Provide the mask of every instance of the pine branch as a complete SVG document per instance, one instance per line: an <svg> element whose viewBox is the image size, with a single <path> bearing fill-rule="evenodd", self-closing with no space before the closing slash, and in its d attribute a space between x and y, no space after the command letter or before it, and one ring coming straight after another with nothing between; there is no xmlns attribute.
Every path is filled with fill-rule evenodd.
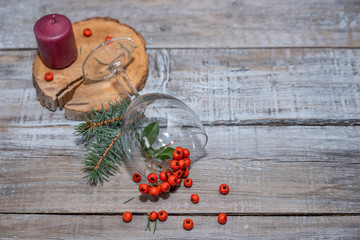
<svg viewBox="0 0 360 240"><path fill-rule="evenodd" d="M75 135L81 136L82 140L85 141L85 144L89 144L97 135L97 131L102 127L110 127L114 129L119 129L121 126L121 121L128 105L124 99L122 102L115 101L115 103L109 101L109 109L105 110L104 106L102 104L102 108L100 111L96 111L92 108L90 112L89 117L85 115L85 122L75 126Z"/></svg>
<svg viewBox="0 0 360 240"><path fill-rule="evenodd" d="M102 128L98 131L97 140L92 142L88 150L88 154L86 155L84 171L87 175L88 180L89 184L93 185L97 185L99 181L102 185L106 181L108 181L109 176L113 176L114 172L118 170L118 167L122 165L122 160L126 157L122 149L121 141L119 139L121 131L117 132L110 128Z"/></svg>
<svg viewBox="0 0 360 240"><path fill-rule="evenodd" d="M88 152L85 157L85 166L83 170L86 174L89 184L96 185L99 181L102 185L106 181L108 181L109 176L113 175L121 165L125 155L122 149L121 140L119 140L121 133L119 130L121 128L123 116L128 105L124 99L122 102L114 101L116 102L109 102L109 108L107 111L103 106L100 111L91 110L89 118L87 116L84 123L82 123L75 127L75 134L81 136L82 139L88 147Z"/></svg>

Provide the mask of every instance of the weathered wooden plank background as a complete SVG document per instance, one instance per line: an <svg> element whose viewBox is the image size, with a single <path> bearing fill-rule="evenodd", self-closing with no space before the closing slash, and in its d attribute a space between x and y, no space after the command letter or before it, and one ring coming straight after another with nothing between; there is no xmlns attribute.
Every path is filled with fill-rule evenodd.
<svg viewBox="0 0 360 240"><path fill-rule="evenodd" d="M190 175L195 183L191 189L179 188L174 194L166 194L158 198L146 197L138 194L137 183L132 182L131 176L134 171L131 167L121 169L120 174L111 178L111 182L96 188L86 186L86 182L81 172L84 149L74 144L76 138L72 133L71 127L58 127L15 128L9 128L5 139L0 140L0 146L4 146L6 152L0 166L0 174L4 176L0 195L1 205L0 212L27 213L117 213L129 210L144 214L153 208L166 209L170 213L212 213L225 212L247 214L333 214L360 213L360 185L356 184L359 180L360 136L360 127L280 126L276 127L258 126L222 126L206 127L209 137L205 158L194 163ZM218 185L227 181L231 187L231 194L224 197L218 193ZM198 193L202 201L196 206L189 201L191 193ZM132 201L124 205L122 203L132 197L137 197Z"/></svg>
<svg viewBox="0 0 360 240"><path fill-rule="evenodd" d="M190 216L195 221L195 226L193 230L189 231L182 230L182 221L188 216L170 216L166 222L158 222L155 234L149 231L144 232L147 223L146 216L134 216L132 222L127 224L118 219L122 216L90 215L57 215L53 216L45 215L4 215L0 214L0 229L4 238L37 239L41 238L52 239L57 239L61 238L70 239L122 239L126 238L133 239L149 239L153 238L162 239L192 239L201 237L205 239L237 239L241 238L268 239L279 239L279 237L285 239L315 239L319 237L331 239L352 239L360 234L358 227L360 220L360 216L342 216L300 217L296 216L286 217L282 217L234 216L228 216L229 222L225 225L220 225L217 223L216 216Z"/></svg>
<svg viewBox="0 0 360 240"><path fill-rule="evenodd" d="M0 37L0 48L35 48L36 44L32 31L33 25L40 16L55 12L67 15L73 22L96 16L108 16L119 20L132 26L144 35L149 48L188 48L209 47L213 48L276 47L360 47L360 34L359 17L360 7L358 0L304 0L300 3L296 0L274 0L270 3L266 0L236 0L226 1L204 0L163 1L159 0L151 1L138 0L128 1L104 1L100 3L96 0L76 1L66 0L59 2L53 1L35 0L30 3L25 0L16 1L12 0L0 2L0 21L2 25L2 33Z"/></svg>
<svg viewBox="0 0 360 240"><path fill-rule="evenodd" d="M201 120L209 124L213 123L254 124L309 124L313 125L332 124L359 124L360 114L358 110L360 103L360 60L360 49L206 49L182 49L164 50L148 50L150 61L150 67L146 87L142 92L164 92L175 96L186 102L199 116ZM6 120L6 124L24 124L31 125L35 124L48 125L63 124L62 112L53 114L39 106L31 80L31 66L36 50L32 51L6 51L0 52L0 69L4 74L0 87L8 89L0 97L0 106L7 110L2 112L2 121Z"/></svg>
<svg viewBox="0 0 360 240"><path fill-rule="evenodd" d="M140 1L35 1L0 1L0 238L29 239L53 238L80 239L98 238L105 239L124 238L133 239L156 238L224 238L228 239L247 238L277 239L310 238L355 239L360 235L360 75L360 2L355 0L255 1ZM142 33L147 42L150 63L147 83L143 92L164 92L175 96L186 102L201 118L209 135L205 156L194 164L191 173L195 185L190 189L180 188L173 193L154 198L141 196L130 177L135 170L128 164L104 186L88 187L81 171L85 148L77 143L77 137L73 135L73 128L78 122L66 120L62 111L51 112L39 105L31 79L31 65L36 52L36 44L32 30L35 21L42 16L54 12L64 14L74 21L95 16L110 16L132 26ZM169 211L169 220L159 224L156 234L145 232L147 212L163 209ZM182 221L189 216L195 221L195 228L189 232L182 229ZM231 193L225 196L218 194L217 187L224 182L230 183ZM220 211L230 214L227 225L219 225L215 217ZM136 214L130 225L122 222L121 213L128 210ZM197 192L201 201L196 206L189 201L190 194ZM136 198L127 204L121 204L132 197Z"/></svg>

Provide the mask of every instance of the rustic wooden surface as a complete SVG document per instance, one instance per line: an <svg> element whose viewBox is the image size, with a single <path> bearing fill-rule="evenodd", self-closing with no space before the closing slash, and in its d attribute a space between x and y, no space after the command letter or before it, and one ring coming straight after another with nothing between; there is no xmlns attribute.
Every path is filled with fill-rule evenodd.
<svg viewBox="0 0 360 240"><path fill-rule="evenodd" d="M257 238L262 239L302 239L306 238L355 239L360 236L360 34L360 1L311 0L301 1L154 1L71 1L45 2L31 1L0 1L0 154L0 238L7 239L162 239L170 238L213 239ZM175 192L155 198L141 196L130 178L134 170L128 163L103 186L91 187L87 185L81 170L85 148L77 143L78 138L73 135L73 128L78 122L66 120L63 111L52 112L39 105L32 82L32 62L37 50L32 28L36 20L42 16L54 12L64 14L74 21L96 16L111 17L136 28L146 39L149 58L149 71L145 87L142 92L162 92L174 95L184 101L200 116L210 137L205 156L194 163L191 173L195 185L190 189L180 188ZM169 219L159 224L155 234L145 232L146 214L152 210L163 210L169 211ZM192 231L182 230L182 221L189 216L196 222ZM215 221L218 212L229 213L228 224L220 225ZM231 188L230 194L222 197L216 189L225 181ZM134 219L129 225L122 222L121 215L124 211L133 211ZM190 194L197 192L201 202L196 205L189 202ZM122 204L130 197L136 197L130 203Z"/></svg>

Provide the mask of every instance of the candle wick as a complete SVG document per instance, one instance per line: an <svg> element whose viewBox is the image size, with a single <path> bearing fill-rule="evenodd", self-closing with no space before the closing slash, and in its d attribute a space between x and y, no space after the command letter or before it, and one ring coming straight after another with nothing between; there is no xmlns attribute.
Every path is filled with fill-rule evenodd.
<svg viewBox="0 0 360 240"><path fill-rule="evenodd" d="M55 24L56 20L55 22L55 14L53 15L52 16L51 24Z"/></svg>

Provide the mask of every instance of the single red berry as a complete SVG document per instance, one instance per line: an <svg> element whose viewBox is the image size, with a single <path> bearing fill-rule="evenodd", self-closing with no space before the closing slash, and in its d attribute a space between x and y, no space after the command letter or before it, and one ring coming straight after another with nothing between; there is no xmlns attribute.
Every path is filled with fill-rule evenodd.
<svg viewBox="0 0 360 240"><path fill-rule="evenodd" d="M229 190L229 186L226 184L221 184L219 188L220 193L225 195L228 194Z"/></svg>
<svg viewBox="0 0 360 240"><path fill-rule="evenodd" d="M171 175L170 177L169 175L168 183L173 187L177 185L177 178L178 180L177 176L173 175Z"/></svg>
<svg viewBox="0 0 360 240"><path fill-rule="evenodd" d="M124 212L122 216L124 222L130 222L132 219L132 213L127 211L128 212Z"/></svg>
<svg viewBox="0 0 360 240"><path fill-rule="evenodd" d="M171 174L169 171L162 171L159 175L160 180L164 182L167 182L169 177Z"/></svg>
<svg viewBox="0 0 360 240"><path fill-rule="evenodd" d="M159 186L161 186L162 192L165 192L163 193L168 192L169 192L171 186L168 182L164 182Z"/></svg>
<svg viewBox="0 0 360 240"><path fill-rule="evenodd" d="M191 187L193 183L192 179L188 178L187 177L184 181L184 186L188 188L190 188Z"/></svg>
<svg viewBox="0 0 360 240"><path fill-rule="evenodd" d="M91 29L87 28L86 27L83 31L83 35L87 37L89 37L93 34L92 33Z"/></svg>
<svg viewBox="0 0 360 240"><path fill-rule="evenodd" d="M189 158L184 158L183 160L185 161L185 165L188 169L189 168L191 164L191 160Z"/></svg>
<svg viewBox="0 0 360 240"><path fill-rule="evenodd" d="M47 81L52 81L54 77L54 76L52 72L46 72L44 75L44 79Z"/></svg>
<svg viewBox="0 0 360 240"><path fill-rule="evenodd" d="M182 179L181 178L177 178L176 181L176 186L180 185L182 181Z"/></svg>
<svg viewBox="0 0 360 240"><path fill-rule="evenodd" d="M158 215L158 219L161 221L165 221L167 219L168 215L166 211L163 210L159 212Z"/></svg>
<svg viewBox="0 0 360 240"><path fill-rule="evenodd" d="M192 220L190 219L185 219L183 223L183 225L184 229L189 230L191 230L193 228L194 224Z"/></svg>
<svg viewBox="0 0 360 240"><path fill-rule="evenodd" d="M187 178L189 174L189 170L190 169L186 168L182 176L183 178Z"/></svg>
<svg viewBox="0 0 360 240"><path fill-rule="evenodd" d="M178 170L180 167L179 166L179 162L175 160L172 160L170 163L170 168L174 171Z"/></svg>
<svg viewBox="0 0 360 240"><path fill-rule="evenodd" d="M139 185L139 191L144 194L150 193L149 192L149 188L150 188L148 184L144 183L143 183Z"/></svg>
<svg viewBox="0 0 360 240"><path fill-rule="evenodd" d="M105 42L113 38L111 36L107 36L106 35Z"/></svg>
<svg viewBox="0 0 360 240"><path fill-rule="evenodd" d="M157 181L158 177L155 173L150 173L148 176L148 181L151 183L155 183Z"/></svg>
<svg viewBox="0 0 360 240"><path fill-rule="evenodd" d="M199 202L199 196L196 194L192 194L190 200L191 198L191 202L193 202L195 204Z"/></svg>
<svg viewBox="0 0 360 240"><path fill-rule="evenodd" d="M154 186L152 187L150 187L149 192L150 195L154 196L158 196L159 194L159 188Z"/></svg>
<svg viewBox="0 0 360 240"><path fill-rule="evenodd" d="M227 221L227 215L224 213L220 213L218 216L218 222L221 224L225 224Z"/></svg>
<svg viewBox="0 0 360 240"><path fill-rule="evenodd" d="M174 151L173 152L173 159L178 160L182 159L183 157L183 148L179 147L176 147Z"/></svg>
<svg viewBox="0 0 360 240"><path fill-rule="evenodd" d="M159 189L159 194L163 193L162 192L162 189L161 184L155 186Z"/></svg>
<svg viewBox="0 0 360 240"><path fill-rule="evenodd" d="M183 158L188 158L190 155L190 151L186 148L184 148L183 151Z"/></svg>
<svg viewBox="0 0 360 240"><path fill-rule="evenodd" d="M149 215L149 219L152 221L155 221L158 217L158 213L156 211L152 211Z"/></svg>
<svg viewBox="0 0 360 240"><path fill-rule="evenodd" d="M134 173L133 176L133 181L135 182L139 182L141 179L141 175L138 173Z"/></svg>
<svg viewBox="0 0 360 240"><path fill-rule="evenodd" d="M181 169L185 169L186 168L186 164L184 160L182 159L178 161L179 165L180 170Z"/></svg>
<svg viewBox="0 0 360 240"><path fill-rule="evenodd" d="M179 169L175 171L174 170L173 175L175 175L179 178L181 178L183 174L183 171L180 169Z"/></svg>

